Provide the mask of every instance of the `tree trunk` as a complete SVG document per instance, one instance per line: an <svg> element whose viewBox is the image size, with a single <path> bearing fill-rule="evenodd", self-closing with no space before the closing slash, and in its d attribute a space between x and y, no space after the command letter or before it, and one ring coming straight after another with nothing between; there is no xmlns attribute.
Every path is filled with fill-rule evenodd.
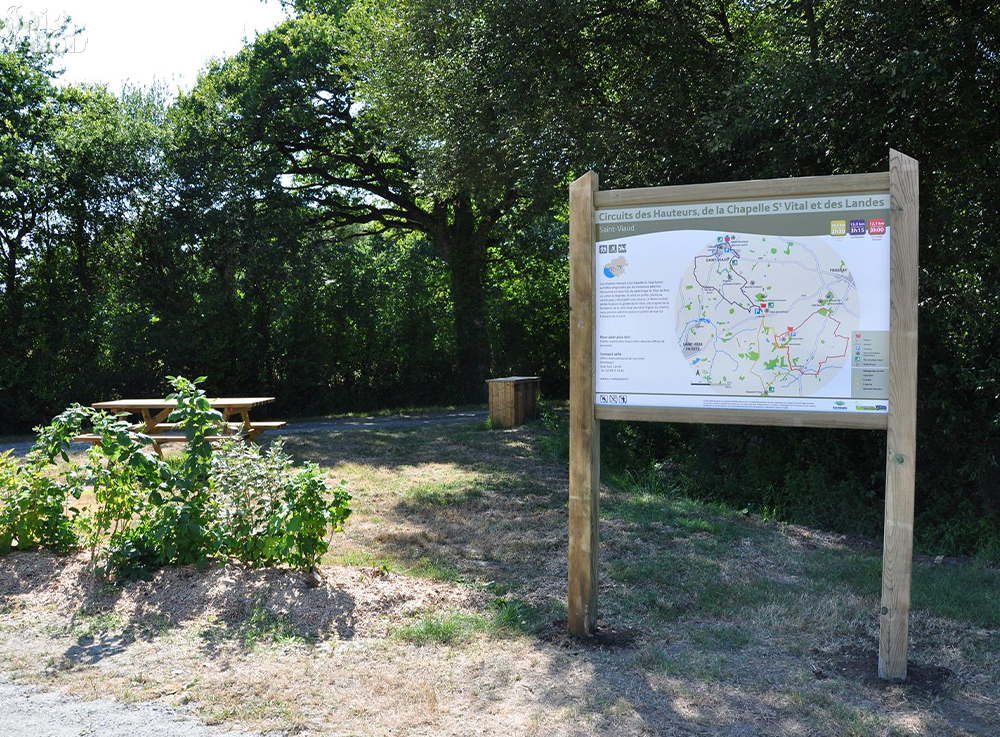
<svg viewBox="0 0 1000 737"><path fill-rule="evenodd" d="M7 254L7 264L4 289L4 301L6 302L5 319L12 342L20 328L23 311L23 298L20 292L17 276L17 261L19 253L18 248L20 244L12 240L7 242L8 247Z"/></svg>
<svg viewBox="0 0 1000 737"><path fill-rule="evenodd" d="M804 13L807 24L807 28L809 39L811 61L815 64L819 62L819 34L814 6L814 0L805 0L804 5Z"/></svg>
<svg viewBox="0 0 1000 737"><path fill-rule="evenodd" d="M485 316L484 266L486 261L475 253L470 253L460 246L452 244L453 259L451 265L451 280L456 342L459 393L461 401L480 402L486 398L485 380L489 377L490 355Z"/></svg>
<svg viewBox="0 0 1000 737"><path fill-rule="evenodd" d="M453 203L451 223L446 227L438 229L435 234L435 249L447 259L450 269L453 312L456 336L457 372L457 390L460 401L478 402L485 401L486 393L485 381L490 375L490 351L485 318L485 286L486 254L485 239L477 230L470 198L462 195Z"/></svg>

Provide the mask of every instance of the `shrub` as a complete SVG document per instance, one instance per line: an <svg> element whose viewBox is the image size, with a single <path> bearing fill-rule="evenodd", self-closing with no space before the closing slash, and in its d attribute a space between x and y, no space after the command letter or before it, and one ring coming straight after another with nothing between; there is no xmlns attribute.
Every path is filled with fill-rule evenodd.
<svg viewBox="0 0 1000 737"><path fill-rule="evenodd" d="M292 472L293 463L279 440L264 453L255 444L228 441L219 448L212 459L210 481L212 492L219 505L219 528L220 551L249 565L261 566L285 563L306 570L313 568L329 547L330 534L340 530L350 513L349 504L350 497L342 483L328 500L322 475L316 467L311 465L298 472Z"/></svg>
<svg viewBox="0 0 1000 737"><path fill-rule="evenodd" d="M167 377L175 391L166 398L176 401L176 407L167 418L184 430L187 440L187 451L179 467L161 465L161 483L149 492L148 539L143 543L158 550L157 563L195 564L202 569L218 550L218 537L216 531L217 505L209 490L209 474L213 449L206 437L218 431L223 418L222 414L212 408L203 390L196 388L206 377L192 381L181 377Z"/></svg>
<svg viewBox="0 0 1000 737"><path fill-rule="evenodd" d="M252 565L267 565L275 561L277 541L271 533L272 519L280 513L282 483L291 466L291 459L283 453L281 441L277 442L264 454L257 445L236 441L225 441L212 458L210 474L210 486L219 506L220 552Z"/></svg>
<svg viewBox="0 0 1000 737"><path fill-rule="evenodd" d="M183 429L189 442L185 455L169 464L148 449L152 439L131 429L124 418L74 404L38 432L38 440L24 464L10 454L0 454L0 552L38 546L66 552L82 540L89 545L96 570L131 579L148 578L153 568L170 563L206 565L213 556L222 554L256 567L284 563L306 570L315 566L328 548L331 534L341 529L350 512L350 497L342 483L329 498L322 474L314 465L297 470L279 442L264 454L256 444L229 441L215 452L207 438L218 430L223 416L213 408L196 381L168 376L175 391L170 396L177 404L168 419ZM83 464L72 462L68 453L72 438L87 429L101 439L90 449ZM86 490L93 490L94 508L82 513L66 504L70 498L80 499ZM54 465L60 456L66 462L57 474Z"/></svg>
<svg viewBox="0 0 1000 737"><path fill-rule="evenodd" d="M27 463L20 462L9 452L0 453L0 554L9 552L12 548L25 549L40 546L63 553L75 547L77 540L66 506L66 496L64 488L54 480L44 475L37 456L30 457Z"/></svg>
<svg viewBox="0 0 1000 737"><path fill-rule="evenodd" d="M304 469L290 476L284 487L284 501L281 515L275 520L277 529L282 532L282 538L278 548L281 560L295 567L306 570L316 566L324 553L328 550L332 534L343 529L343 525L351 511L349 507L350 496L345 487L345 480L335 489L331 499L324 499L325 485L318 467L311 464Z"/></svg>

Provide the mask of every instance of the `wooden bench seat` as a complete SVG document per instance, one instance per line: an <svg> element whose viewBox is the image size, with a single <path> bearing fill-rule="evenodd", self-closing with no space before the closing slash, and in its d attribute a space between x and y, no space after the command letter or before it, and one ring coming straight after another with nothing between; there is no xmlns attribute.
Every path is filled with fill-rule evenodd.
<svg viewBox="0 0 1000 737"><path fill-rule="evenodd" d="M279 429L287 425L286 421L267 421L265 422L253 422L249 432L243 432L244 423L236 422L228 423L229 434L221 435L209 435L205 438L210 442L220 442L227 439L242 439L246 437L255 438L267 430ZM188 442L185 434L162 434L155 432L147 435L154 440L154 445ZM72 438L76 442L99 443L102 436L95 434L82 434ZM177 429L178 423L159 423L155 429ZM133 431L141 432L145 426L141 423L132 427Z"/></svg>
<svg viewBox="0 0 1000 737"><path fill-rule="evenodd" d="M176 443L187 442L187 437L184 435L170 435L157 434L147 436L155 440L155 444ZM83 434L73 437L74 442L86 442L97 443L101 441L101 436L96 434ZM205 438L210 442L217 442L229 439L240 439L239 435L210 435Z"/></svg>
<svg viewBox="0 0 1000 737"><path fill-rule="evenodd" d="M251 431L258 430L270 430L279 429L286 426L288 422L282 421L251 421ZM178 423L173 423L163 422L156 425L154 430L165 429L176 429L179 427ZM229 431L238 432L244 427L244 423L235 421L227 423ZM145 423L137 423L132 426L133 431L141 431L145 427ZM154 432L151 437L159 437Z"/></svg>

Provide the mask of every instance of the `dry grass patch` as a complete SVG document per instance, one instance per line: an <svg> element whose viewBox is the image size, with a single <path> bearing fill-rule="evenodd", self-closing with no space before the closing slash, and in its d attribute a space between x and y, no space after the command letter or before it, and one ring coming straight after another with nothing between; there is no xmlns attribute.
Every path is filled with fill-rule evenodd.
<svg viewBox="0 0 1000 737"><path fill-rule="evenodd" d="M0 656L19 677L77 692L188 704L213 721L309 734L410 735L872 735L992 735L1000 733L1000 615L989 592L1000 582L997 573L964 566L916 565L910 683L890 686L876 679L879 552L863 541L768 523L671 495L669 485L613 480L602 488L601 602L605 636L584 642L565 636L567 481L566 466L546 453L547 431L537 425L494 433L477 424L414 430L318 433L289 437L286 448L299 459L320 463L332 481L348 480L356 511L324 560L324 586L310 590L290 571L248 571L232 565L200 573L186 568L163 570L152 583L107 588L89 576L83 558L24 553L0 559Z"/></svg>

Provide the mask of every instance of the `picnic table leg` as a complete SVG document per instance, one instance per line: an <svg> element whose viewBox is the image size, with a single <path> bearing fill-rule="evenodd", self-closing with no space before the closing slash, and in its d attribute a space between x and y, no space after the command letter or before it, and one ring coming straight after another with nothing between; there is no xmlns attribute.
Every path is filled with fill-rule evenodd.
<svg viewBox="0 0 1000 737"><path fill-rule="evenodd" d="M148 409L142 408L141 412L144 424L143 433L153 437L157 432L156 428L160 423L168 417L172 410L171 408L166 408L160 411L154 416L151 415ZM161 459L164 457L161 445L154 438L152 444L154 450Z"/></svg>
<svg viewBox="0 0 1000 737"><path fill-rule="evenodd" d="M156 427L164 420L168 417L172 410L171 408L165 408L156 415L155 417L151 415L148 409L142 409L141 412L145 426L143 431L147 434L151 434Z"/></svg>
<svg viewBox="0 0 1000 737"><path fill-rule="evenodd" d="M243 410L240 414L243 421L242 435L243 434L249 439L253 439L253 430L249 415L249 410Z"/></svg>

